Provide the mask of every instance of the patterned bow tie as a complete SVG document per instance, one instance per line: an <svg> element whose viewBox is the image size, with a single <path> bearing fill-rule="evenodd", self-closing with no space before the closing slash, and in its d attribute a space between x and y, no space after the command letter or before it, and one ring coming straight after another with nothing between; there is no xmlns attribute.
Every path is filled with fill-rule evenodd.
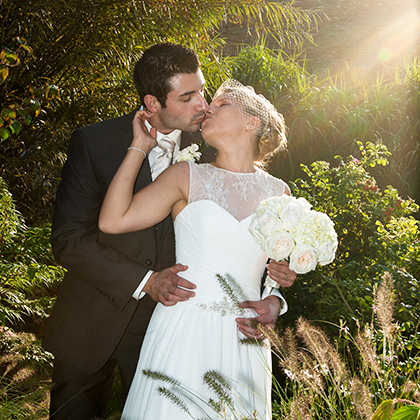
<svg viewBox="0 0 420 420"><path fill-rule="evenodd" d="M158 146L162 149L163 153L158 156L152 170L152 180L154 181L160 173L161 173L171 165L175 147L175 141L167 137L164 137L157 141Z"/></svg>

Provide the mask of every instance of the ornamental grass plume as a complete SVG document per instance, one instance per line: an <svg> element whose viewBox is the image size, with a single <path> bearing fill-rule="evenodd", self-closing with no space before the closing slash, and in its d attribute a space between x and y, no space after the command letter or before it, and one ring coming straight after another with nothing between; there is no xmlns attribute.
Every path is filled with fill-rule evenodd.
<svg viewBox="0 0 420 420"><path fill-rule="evenodd" d="M301 364L299 358L299 350L297 341L293 331L291 328L287 328L282 336L278 335L278 341L280 344L279 348L283 350L282 356L280 360L280 365L284 370L285 374L293 381L297 381L301 367Z"/></svg>
<svg viewBox="0 0 420 420"><path fill-rule="evenodd" d="M403 389L403 395L410 398L413 402L420 403L420 384L414 382L410 380L409 380L404 384Z"/></svg>
<svg viewBox="0 0 420 420"><path fill-rule="evenodd" d="M228 379L222 374L214 370L210 370L205 373L203 377L203 381L209 388L209 389L213 390L218 397L220 402L224 405L231 407L233 407L234 403L231 397L231 390L232 386Z"/></svg>
<svg viewBox="0 0 420 420"><path fill-rule="evenodd" d="M298 376L298 381L306 386L316 393L322 393L325 388L325 382L324 377L321 372L319 372L318 365L317 361L305 352L301 351L298 355L301 362L301 369Z"/></svg>
<svg viewBox="0 0 420 420"><path fill-rule="evenodd" d="M345 365L335 348L333 347L325 333L320 329L312 325L307 321L300 317L297 322L297 334L304 342L317 361L321 369L321 373L324 375L330 375L338 385L341 383L349 376Z"/></svg>
<svg viewBox="0 0 420 420"><path fill-rule="evenodd" d="M380 367L375 347L373 343L371 335L368 330L365 330L363 334L359 332L356 336L356 344L360 354L362 358L365 363L375 374L378 378L380 375Z"/></svg>
<svg viewBox="0 0 420 420"><path fill-rule="evenodd" d="M316 393L322 393L324 389L325 384L323 376L319 370L317 361L312 358L304 349L300 349L298 344L296 335L292 329L288 327L282 337L279 337L280 346L283 350L283 354L279 363L287 377L293 381L297 382L309 388Z"/></svg>
<svg viewBox="0 0 420 420"><path fill-rule="evenodd" d="M356 409L354 410L360 419L365 420L369 420L373 417L372 404L369 388L358 378L353 378L350 383L351 385L351 397L354 405Z"/></svg>
<svg viewBox="0 0 420 420"><path fill-rule="evenodd" d="M393 290L393 280L391 275L388 272L383 275L381 285L373 291L374 312L380 329L383 335L383 357L385 358L388 349L391 354L393 351L393 341L392 337L395 330L395 326L393 322L394 303Z"/></svg>
<svg viewBox="0 0 420 420"><path fill-rule="evenodd" d="M310 409L311 403L310 399L308 395L297 395L295 399L290 403L290 410L285 420L312 420L311 414L311 410Z"/></svg>
<svg viewBox="0 0 420 420"><path fill-rule="evenodd" d="M35 369L27 367L22 367L24 368L21 368L15 372L11 379L14 384L23 383L23 382L28 380L36 375L36 373Z"/></svg>
<svg viewBox="0 0 420 420"><path fill-rule="evenodd" d="M258 329L264 337L264 338L268 339L271 349L272 353L282 358L285 351L282 340L281 340L279 332L275 329L271 327L268 327L262 324L257 324Z"/></svg>

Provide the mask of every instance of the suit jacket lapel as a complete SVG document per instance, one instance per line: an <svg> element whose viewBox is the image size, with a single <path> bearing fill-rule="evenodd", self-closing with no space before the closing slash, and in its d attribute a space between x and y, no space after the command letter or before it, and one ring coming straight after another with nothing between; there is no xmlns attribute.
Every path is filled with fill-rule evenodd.
<svg viewBox="0 0 420 420"><path fill-rule="evenodd" d="M200 131L192 133L183 131L181 134L181 139L180 150L185 149L183 148L187 147L193 143L196 143L200 146L203 142Z"/></svg>

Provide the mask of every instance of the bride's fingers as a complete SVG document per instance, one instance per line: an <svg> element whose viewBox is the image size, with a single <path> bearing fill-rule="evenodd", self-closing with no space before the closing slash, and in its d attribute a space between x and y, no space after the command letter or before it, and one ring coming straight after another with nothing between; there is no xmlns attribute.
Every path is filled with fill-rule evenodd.
<svg viewBox="0 0 420 420"><path fill-rule="evenodd" d="M137 111L134 117L132 122L133 130L134 134L136 134L137 130L141 130L143 132L147 131L147 129L145 125L145 121L146 119L143 114L142 116L142 111Z"/></svg>
<svg viewBox="0 0 420 420"><path fill-rule="evenodd" d="M146 119L154 116L155 114L149 110L145 108L144 108L141 110L137 111L140 115Z"/></svg>
<svg viewBox="0 0 420 420"><path fill-rule="evenodd" d="M157 133L156 129L152 127L149 133L145 123L146 119L146 115L144 111L137 111L134 117L132 122L133 134L133 141L132 146L139 147L147 153L154 147L157 145L156 141Z"/></svg>
<svg viewBox="0 0 420 420"><path fill-rule="evenodd" d="M147 112L142 110L141 111L137 111L135 115L133 120L133 124L139 125L147 131L146 124L145 126L145 121L149 118L155 114L151 114L148 110Z"/></svg>
<svg viewBox="0 0 420 420"><path fill-rule="evenodd" d="M157 130L156 128L152 126L149 133L155 140L157 137Z"/></svg>

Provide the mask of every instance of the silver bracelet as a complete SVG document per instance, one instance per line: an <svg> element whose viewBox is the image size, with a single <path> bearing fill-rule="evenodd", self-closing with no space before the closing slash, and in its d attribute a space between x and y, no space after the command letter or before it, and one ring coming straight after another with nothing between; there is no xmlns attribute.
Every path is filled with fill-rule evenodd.
<svg viewBox="0 0 420 420"><path fill-rule="evenodd" d="M142 153L143 153L145 158L147 157L146 153L141 149L139 148L130 146L130 147L127 148L127 150L136 150Z"/></svg>

